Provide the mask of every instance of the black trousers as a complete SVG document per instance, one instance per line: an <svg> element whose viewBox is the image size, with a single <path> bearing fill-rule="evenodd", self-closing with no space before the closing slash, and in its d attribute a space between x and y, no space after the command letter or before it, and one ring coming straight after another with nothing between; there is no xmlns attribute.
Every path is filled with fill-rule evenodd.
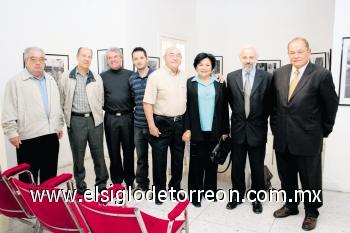
<svg viewBox="0 0 350 233"><path fill-rule="evenodd" d="M251 189L257 192L264 189L264 161L265 157L266 145L258 146L251 146L246 143L241 144L232 144L231 159L232 159L231 178L233 190L237 190L239 193L239 199L242 199L244 197L246 189L245 178L245 169L247 154L248 154L249 161L251 170L251 178L252 182ZM255 198L255 196L250 196L250 198Z"/></svg>
<svg viewBox="0 0 350 233"><path fill-rule="evenodd" d="M183 120L179 119L175 121L174 120L159 116L154 116L155 123L161 133L159 138L150 135L150 143L152 147L153 184L154 184L156 192L157 193L161 190L166 190L166 180L167 158L168 147L170 147L171 157L171 179L169 182L168 187L176 190L180 190L182 177L183 167L184 148L185 144L182 140L183 128Z"/></svg>
<svg viewBox="0 0 350 233"><path fill-rule="evenodd" d="M278 171L281 182L281 188L285 190L287 199L286 206L290 208L297 208L300 201L300 196L295 196L295 191L298 190L298 173L303 191L308 190L313 194L311 190L315 190L315 192L321 192L318 196L320 200L313 195L311 195L310 200L308 195L304 195L304 204L306 215L314 217L318 217L319 213L318 208L322 206L323 202L322 197L322 183L321 160L321 155L305 156L300 156L291 154L288 150L284 152L280 152L276 151L276 158Z"/></svg>
<svg viewBox="0 0 350 233"><path fill-rule="evenodd" d="M192 196L192 202L199 202L204 193L199 194L199 190L209 191L210 190L216 193L217 189L217 173L218 165L213 163L210 159L211 152L215 147L218 141L214 141L210 140L209 131L204 133L209 135L205 137L207 139L204 141L191 141L190 148L190 159L188 181L188 189L190 194L191 190L195 191Z"/></svg>
<svg viewBox="0 0 350 233"><path fill-rule="evenodd" d="M113 183L122 183L124 180L127 185L132 185L135 178L134 165L134 134L133 117L132 113L120 116L113 115L106 112L104 120L105 124L105 133L107 145L108 150L110 159L110 173L111 179ZM123 153L123 161L122 161L120 148L122 147Z"/></svg>
<svg viewBox="0 0 350 233"><path fill-rule="evenodd" d="M31 165L30 170L33 175L34 180L38 185L38 177L41 183L57 175L58 156L59 150L59 140L56 133L53 134L45 135L31 139L23 140L21 146L16 150L17 154L17 164L27 163ZM29 182L29 177L24 174L19 177L24 182Z"/></svg>
<svg viewBox="0 0 350 233"><path fill-rule="evenodd" d="M148 176L149 172L148 153L149 131L148 128L144 128L134 127L134 141L136 149L137 155L137 159L136 178L136 182L141 186L145 188L147 188L148 187L150 182Z"/></svg>

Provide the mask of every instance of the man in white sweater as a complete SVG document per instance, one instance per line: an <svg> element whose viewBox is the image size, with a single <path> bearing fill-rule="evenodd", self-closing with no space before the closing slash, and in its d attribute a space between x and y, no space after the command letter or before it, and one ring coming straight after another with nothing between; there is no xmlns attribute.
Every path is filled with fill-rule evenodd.
<svg viewBox="0 0 350 233"><path fill-rule="evenodd" d="M32 172L34 180L37 184L40 177L40 184L57 175L57 169L59 146L59 140L63 135L62 129L64 124L63 115L60 103L60 96L58 87L54 78L44 71L45 65L45 53L41 48L35 47L29 47L24 50L25 69L13 77L6 85L5 92L4 107L2 113L2 127L11 144L16 147L17 157L18 164L27 163L31 165L30 171ZM28 177L22 175L20 180L28 181Z"/></svg>

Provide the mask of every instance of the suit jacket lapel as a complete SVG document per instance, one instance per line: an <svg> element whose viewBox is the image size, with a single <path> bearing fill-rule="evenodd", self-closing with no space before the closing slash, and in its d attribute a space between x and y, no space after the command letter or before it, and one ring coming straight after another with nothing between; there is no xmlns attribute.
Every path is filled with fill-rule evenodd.
<svg viewBox="0 0 350 233"><path fill-rule="evenodd" d="M311 72L312 72L313 68L312 64L310 63L309 63L306 68L303 74L294 91L291 97L289 102L291 102L292 101L294 96L301 90L309 79L308 77Z"/></svg>
<svg viewBox="0 0 350 233"><path fill-rule="evenodd" d="M292 69L292 65L289 65L289 67L287 67L287 69L282 78L283 78L283 82L282 80L283 85L282 88L281 93L286 93L283 96L284 100L283 98L283 103L288 104L288 100L289 86L291 73Z"/></svg>
<svg viewBox="0 0 350 233"><path fill-rule="evenodd" d="M215 95L215 106L219 105L218 104L219 96L219 90L220 84L216 81L214 81Z"/></svg>
<svg viewBox="0 0 350 233"><path fill-rule="evenodd" d="M253 84L251 92L251 97L257 89L257 87L261 84L262 80L260 70L256 70L256 71Z"/></svg>
<svg viewBox="0 0 350 233"><path fill-rule="evenodd" d="M191 80L191 82L193 86L193 90L194 94L193 92L194 99L194 103L197 109L199 108L198 97L198 82L194 81L192 82Z"/></svg>
<svg viewBox="0 0 350 233"><path fill-rule="evenodd" d="M243 97L244 97L243 86L242 72L239 72L239 75L238 75L234 78L238 87L239 87L239 90L242 96Z"/></svg>

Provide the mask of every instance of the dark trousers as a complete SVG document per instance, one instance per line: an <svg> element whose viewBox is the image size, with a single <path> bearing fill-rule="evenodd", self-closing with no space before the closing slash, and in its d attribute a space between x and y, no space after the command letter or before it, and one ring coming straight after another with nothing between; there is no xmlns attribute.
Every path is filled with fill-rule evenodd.
<svg viewBox="0 0 350 233"><path fill-rule="evenodd" d="M71 116L70 128L68 128L68 134L74 162L73 171L78 191L84 191L87 187L85 180L85 173L84 161L87 143L89 144L89 146L94 165L94 169L96 176L95 183L100 189L106 186L106 183L108 179L108 173L107 168L105 163L103 145L103 123L95 127L93 117L89 117Z"/></svg>
<svg viewBox="0 0 350 233"><path fill-rule="evenodd" d="M192 202L196 202L200 201L201 197L204 194L198 195L199 190L207 191L212 190L215 194L217 190L217 173L218 165L213 163L210 159L211 152L215 147L218 142L214 142L210 140L206 140L198 142L195 141L191 141L190 148L190 159L188 180L188 184L189 194L191 190L198 191L193 193L192 198Z"/></svg>
<svg viewBox="0 0 350 233"><path fill-rule="evenodd" d="M134 167L134 147L133 120L132 113L120 116L113 115L106 112L104 120L105 124L105 131L107 146L109 154L110 160L110 173L111 179L113 183L122 183L124 180L127 185L132 185L135 178ZM123 151L123 163L121 156L121 146Z"/></svg>
<svg viewBox="0 0 350 233"><path fill-rule="evenodd" d="M247 154L248 152L248 156L251 170L251 178L252 182L251 189L257 192L264 189L264 161L265 157L266 145L258 146L251 146L246 143L241 144L232 144L231 159L232 159L231 178L233 190L237 190L239 193L239 199L242 199L244 197L246 189L245 178L245 169ZM255 195L249 197L252 199L255 198Z"/></svg>
<svg viewBox="0 0 350 233"><path fill-rule="evenodd" d="M31 139L23 140L21 145L17 150L17 160L18 164L27 163L31 165L30 170L33 176L35 183L38 183L38 177L41 183L57 175L57 170L59 147L59 141L56 133L53 134L45 135ZM23 174L19 178L24 182L29 182L29 177Z"/></svg>
<svg viewBox="0 0 350 233"><path fill-rule="evenodd" d="M159 137L150 136L150 142L152 149L153 182L157 193L161 190L166 190L166 180L167 158L168 147L170 147L171 157L171 179L168 184L168 187L171 188L171 187L175 190L180 190L182 177L183 167L184 148L185 144L182 140L183 128L183 120L181 119L176 121L159 116L155 116L154 120L156 125L161 133Z"/></svg>
<svg viewBox="0 0 350 233"><path fill-rule="evenodd" d="M136 182L141 186L146 187L150 186L149 185L150 181L148 177L149 172L148 171L149 167L148 158L148 150L149 136L149 132L148 128L144 128L134 127L134 143L136 148L137 156Z"/></svg>
<svg viewBox="0 0 350 233"><path fill-rule="evenodd" d="M281 152L276 151L276 158L278 171L281 182L281 188L286 191L286 206L290 208L297 208L300 200L297 198L295 198L295 191L298 190L298 173L303 191L308 190L312 191L313 190L317 191L320 190L320 201L316 201L315 196L311 195L311 202L309 199L308 195L304 195L304 204L306 215L309 215L313 217L318 217L319 213L318 208L322 206L322 183L321 160L321 155L307 156L300 156L291 154L289 151Z"/></svg>

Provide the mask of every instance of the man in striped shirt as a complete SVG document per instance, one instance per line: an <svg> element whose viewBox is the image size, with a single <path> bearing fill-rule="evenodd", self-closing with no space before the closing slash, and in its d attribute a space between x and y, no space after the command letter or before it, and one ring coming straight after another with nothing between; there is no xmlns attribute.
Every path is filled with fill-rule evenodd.
<svg viewBox="0 0 350 233"><path fill-rule="evenodd" d="M140 47L136 47L132 53L132 59L133 63L137 70L131 75L129 80L132 94L134 98L135 102L134 121L134 141L136 149L137 155L137 164L136 175L137 189L148 190L149 188L148 167L149 169L148 160L148 147L149 133L147 121L144 112L143 106L143 102L144 94L148 77L153 71L152 69L148 67L148 59L147 54L144 48Z"/></svg>

